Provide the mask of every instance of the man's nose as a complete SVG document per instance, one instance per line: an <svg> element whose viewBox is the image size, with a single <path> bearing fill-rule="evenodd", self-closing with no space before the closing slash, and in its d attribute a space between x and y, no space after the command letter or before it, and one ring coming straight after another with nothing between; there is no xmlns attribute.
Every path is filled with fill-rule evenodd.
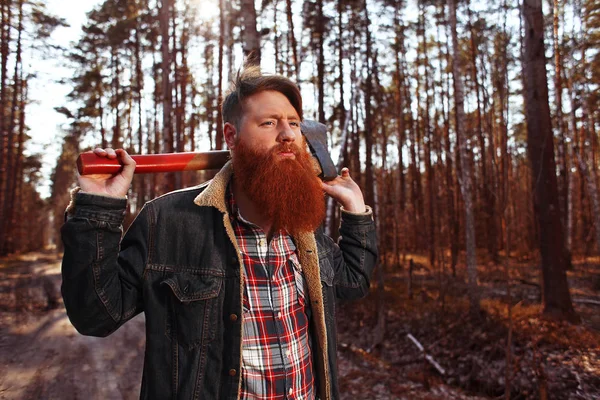
<svg viewBox="0 0 600 400"><path fill-rule="evenodd" d="M296 137L296 133L292 128L288 122L283 121L281 124L281 129L278 136L278 140L281 142L287 142L291 143L295 141Z"/></svg>

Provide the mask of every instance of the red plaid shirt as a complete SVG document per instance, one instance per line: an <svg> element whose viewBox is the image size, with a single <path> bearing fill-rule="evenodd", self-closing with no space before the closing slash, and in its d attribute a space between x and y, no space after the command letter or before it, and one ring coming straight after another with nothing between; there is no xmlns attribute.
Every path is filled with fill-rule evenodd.
<svg viewBox="0 0 600 400"><path fill-rule="evenodd" d="M304 277L297 257L295 244L285 230L277 231L269 243L263 229L243 219L239 213L232 192L228 190L228 204L231 211L230 217L241 253L244 267L245 289L243 303L242 382L241 399L315 399L316 395L311 354L308 317L306 311L308 304Z"/></svg>

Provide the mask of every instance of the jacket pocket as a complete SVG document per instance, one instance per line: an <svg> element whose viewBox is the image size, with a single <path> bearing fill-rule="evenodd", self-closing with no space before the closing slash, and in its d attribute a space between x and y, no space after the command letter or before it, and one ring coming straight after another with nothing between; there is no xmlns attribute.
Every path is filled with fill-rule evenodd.
<svg viewBox="0 0 600 400"><path fill-rule="evenodd" d="M217 324L217 306L218 296L223 285L223 277L206 274L178 273L160 283L168 287L167 293L170 313L168 320L167 335L171 338L175 336L181 345L188 349L210 342L215 338Z"/></svg>

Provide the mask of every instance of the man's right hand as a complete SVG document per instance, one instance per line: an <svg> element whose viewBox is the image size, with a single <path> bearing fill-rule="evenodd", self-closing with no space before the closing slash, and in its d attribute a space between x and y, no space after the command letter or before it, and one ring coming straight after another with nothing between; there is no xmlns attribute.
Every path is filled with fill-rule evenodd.
<svg viewBox="0 0 600 400"><path fill-rule="evenodd" d="M94 194L116 197L126 197L129 188L133 178L136 163L126 151L122 149L115 149L109 148L103 149L99 148L95 148L93 152L100 157L105 157L110 159L114 159L118 158L123 167L118 174L104 174L78 175L78 183L82 191Z"/></svg>

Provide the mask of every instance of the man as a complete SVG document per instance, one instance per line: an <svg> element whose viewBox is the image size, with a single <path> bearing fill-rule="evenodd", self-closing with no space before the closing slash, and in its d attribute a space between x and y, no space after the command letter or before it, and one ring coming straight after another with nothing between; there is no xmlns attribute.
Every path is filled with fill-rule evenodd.
<svg viewBox="0 0 600 400"><path fill-rule="evenodd" d="M335 300L359 298L368 292L369 278L377 258L375 231L371 209L364 204L362 193L345 168L335 180L324 184L315 176L300 129L302 101L298 87L284 76L261 75L258 69L251 68L241 72L223 104L225 138L233 158L208 184L172 192L147 203L121 241L121 226L135 163L124 150L95 149L96 155L120 159L124 169L115 176L80 176L62 233L65 246L62 291L69 318L80 333L105 337L143 310L146 320L146 348L141 398L222 399L338 399L336 368ZM342 205L341 239L337 245L318 228L324 217L324 191Z"/></svg>

